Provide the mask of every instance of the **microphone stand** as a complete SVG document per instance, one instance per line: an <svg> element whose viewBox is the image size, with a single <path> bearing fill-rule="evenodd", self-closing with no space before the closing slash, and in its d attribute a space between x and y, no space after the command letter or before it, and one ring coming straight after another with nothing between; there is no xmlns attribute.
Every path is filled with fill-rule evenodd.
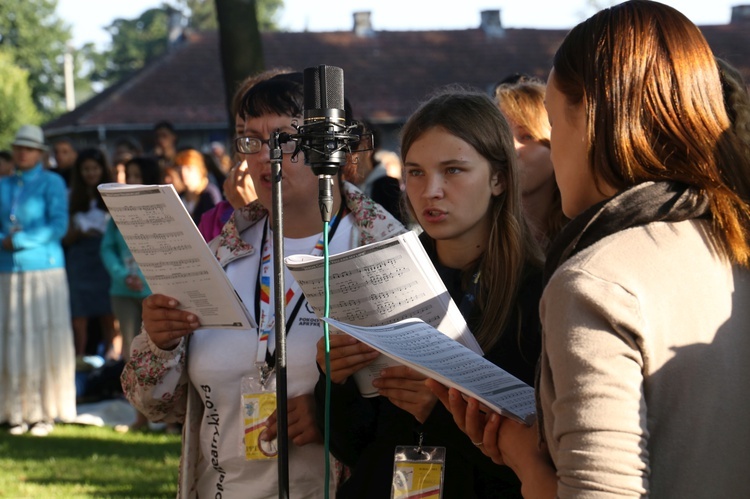
<svg viewBox="0 0 750 499"><path fill-rule="evenodd" d="M289 499L289 477L287 393L287 367L285 314L284 243L283 230L281 173L282 153L280 146L280 137L281 133L277 130L270 135L269 142L271 164L272 186L272 224L274 249L273 253L274 275L275 351L276 388L277 400L277 435L279 499Z"/></svg>

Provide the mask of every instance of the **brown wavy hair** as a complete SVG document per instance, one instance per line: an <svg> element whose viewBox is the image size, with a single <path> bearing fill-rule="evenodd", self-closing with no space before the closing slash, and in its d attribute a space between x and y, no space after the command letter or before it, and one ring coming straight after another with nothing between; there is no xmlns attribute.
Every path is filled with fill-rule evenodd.
<svg viewBox="0 0 750 499"><path fill-rule="evenodd" d="M515 307L525 265L529 263L537 267L541 266L541 252L522 214L518 170L512 133L506 120L493 101L486 94L459 87L448 87L437 92L410 117L401 132L401 155L403 163L414 142L431 129L440 128L468 143L490 163L491 177L497 176L506 188L502 194L492 197L489 209L492 222L487 249L480 258L464 271L464 283L477 269L481 272L477 300L481 318L478 330L472 332L481 346L486 352L496 344L500 332L504 330ZM406 203L409 213L414 214L406 198ZM518 324L518 334L522 325Z"/></svg>
<svg viewBox="0 0 750 499"><path fill-rule="evenodd" d="M750 159L742 155L743 146L732 128L725 106L715 58L699 29L676 9L653 1L632 0L602 11L572 29L554 56L555 85L572 105L583 103L586 115L589 165L598 184L602 180L619 191L646 181L675 181L700 189L709 197L713 222L712 233L719 250L733 261L750 267L749 225Z"/></svg>

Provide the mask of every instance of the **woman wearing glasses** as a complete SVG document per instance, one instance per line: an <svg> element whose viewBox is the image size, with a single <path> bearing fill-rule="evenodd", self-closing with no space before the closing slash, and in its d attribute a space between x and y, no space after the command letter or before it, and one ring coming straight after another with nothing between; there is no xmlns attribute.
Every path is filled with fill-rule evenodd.
<svg viewBox="0 0 750 499"><path fill-rule="evenodd" d="M133 343L131 358L122 377L127 398L154 421L184 422L180 488L180 496L265 498L278 497L277 460L257 459L254 446L272 456L276 432L275 411L256 443L245 441L247 411L253 408L241 403L244 378L259 378L259 367L271 371L266 388L274 382L273 288L265 287L272 274L273 235L270 218L272 181L268 139L275 130L294 133L293 123L302 121L303 84L300 73L280 75L254 85L244 96L241 109L245 131L235 144L244 156L259 199L237 210L210 245L249 311L261 328L244 331L197 328L201 325L189 311L178 310L176 300L155 294L144 301L143 330ZM319 375L315 363L316 342L322 335L322 326L290 274L286 273L287 318L289 477L291 498L318 498L323 496L324 468L322 437L315 424L313 390ZM318 179L300 157L292 159L293 143L282 144L282 165L283 217L286 254L320 254L322 226L318 205ZM395 219L351 185L340 180L334 184L334 207L328 240L331 254L402 233L406 230ZM268 339L258 331L269 331ZM246 445L253 450L248 458Z"/></svg>
<svg viewBox="0 0 750 499"><path fill-rule="evenodd" d="M222 186L225 199L221 201L214 207L202 215L198 224L198 228L206 241L210 241L220 233L221 229L230 217L234 210L243 207L258 198L250 177L247 173L247 164L242 155L236 149L233 158L236 163L227 174ZM244 133L244 118L241 114L242 98L248 90L257 84L274 76L285 73L290 73L291 70L280 68L273 68L248 77L240 83L233 97L231 105L232 114L235 120L234 137L241 137Z"/></svg>

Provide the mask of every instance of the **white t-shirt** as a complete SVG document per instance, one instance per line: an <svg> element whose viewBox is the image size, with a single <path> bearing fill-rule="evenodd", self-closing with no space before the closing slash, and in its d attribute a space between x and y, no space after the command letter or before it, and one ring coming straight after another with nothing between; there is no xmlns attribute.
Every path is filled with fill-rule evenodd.
<svg viewBox="0 0 750 499"><path fill-rule="evenodd" d="M255 364L258 345L257 330L217 330L197 330L191 339L187 373L203 399L204 414L200 430L200 445L204 458L198 471L197 491L200 498L238 497L252 499L278 498L278 464L276 460L258 461L246 461L244 454L242 421L240 415L241 379L246 376L257 377L258 371ZM304 301L292 323L288 322L287 349L287 384L288 398L313 393L318 376L315 358L317 342L323 333L322 325L308 304ZM289 471L290 495L292 499L323 497L325 458L323 445L311 444L300 447L289 441ZM255 298L265 223L260 221L242 233L242 238L258 249L252 254L230 263L226 269L227 275L251 314L255 316ZM341 220L329 245L330 255L351 249L352 214ZM285 256L296 254L310 254L323 233L300 239L285 238ZM287 321L297 301L296 295L286 308ZM284 282L288 288L295 282L287 269ZM272 330L268 343L270 350L274 350L275 338ZM271 279L271 297L275 293ZM273 237L269 228L267 238Z"/></svg>

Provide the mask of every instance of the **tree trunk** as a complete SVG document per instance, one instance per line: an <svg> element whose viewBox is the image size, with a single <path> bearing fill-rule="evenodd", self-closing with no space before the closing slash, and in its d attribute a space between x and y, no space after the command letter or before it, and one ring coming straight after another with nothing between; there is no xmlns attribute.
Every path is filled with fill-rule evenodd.
<svg viewBox="0 0 750 499"><path fill-rule="evenodd" d="M227 112L229 119L228 128L232 137L234 132L234 116L231 116L231 104L232 98L239 84L247 77L265 70L261 37L257 19L256 0L215 0L219 31L221 58L224 79L225 97Z"/></svg>

